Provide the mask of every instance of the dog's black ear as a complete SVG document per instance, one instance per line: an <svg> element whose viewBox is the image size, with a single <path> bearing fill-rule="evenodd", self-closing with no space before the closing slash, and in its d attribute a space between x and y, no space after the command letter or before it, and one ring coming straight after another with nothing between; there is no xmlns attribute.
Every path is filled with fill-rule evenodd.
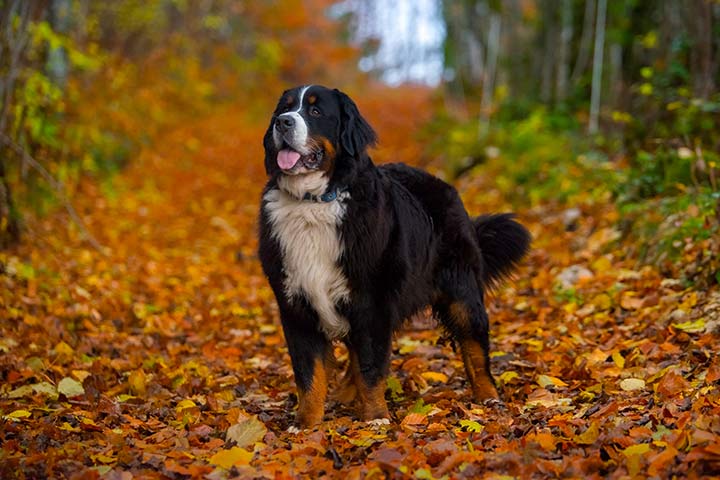
<svg viewBox="0 0 720 480"><path fill-rule="evenodd" d="M353 157L358 156L362 153L369 147L374 146L377 142L377 135L369 124L361 115L356 105L349 96L335 88L335 92L339 99L341 114L340 139L341 145L346 152Z"/></svg>

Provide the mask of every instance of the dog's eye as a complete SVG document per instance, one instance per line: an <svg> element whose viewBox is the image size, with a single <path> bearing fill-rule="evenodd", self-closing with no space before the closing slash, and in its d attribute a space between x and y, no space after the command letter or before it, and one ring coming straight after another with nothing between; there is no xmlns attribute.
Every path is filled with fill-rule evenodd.
<svg viewBox="0 0 720 480"><path fill-rule="evenodd" d="M321 114L320 110L316 107L314 106L310 108L309 112L312 116L319 117Z"/></svg>

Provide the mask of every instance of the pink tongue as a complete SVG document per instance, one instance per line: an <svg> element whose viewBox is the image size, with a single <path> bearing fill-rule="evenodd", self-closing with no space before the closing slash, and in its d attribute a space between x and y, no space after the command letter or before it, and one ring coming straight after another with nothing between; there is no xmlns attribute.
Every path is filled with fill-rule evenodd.
<svg viewBox="0 0 720 480"><path fill-rule="evenodd" d="M277 163L281 169L286 170L293 168L300 158L300 154L292 150L285 149L278 152L277 159Z"/></svg>

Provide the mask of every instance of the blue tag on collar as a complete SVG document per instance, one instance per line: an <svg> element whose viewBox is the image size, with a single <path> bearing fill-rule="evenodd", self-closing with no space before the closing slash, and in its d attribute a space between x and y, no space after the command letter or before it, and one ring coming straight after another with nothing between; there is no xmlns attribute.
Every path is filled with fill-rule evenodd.
<svg viewBox="0 0 720 480"><path fill-rule="evenodd" d="M320 196L320 200L324 202L330 202L336 199L337 197L337 189L334 189L327 192Z"/></svg>
<svg viewBox="0 0 720 480"><path fill-rule="evenodd" d="M335 189L330 190L319 196L312 195L310 192L306 192L303 197L302 200L306 201L310 201L328 203L333 201L338 198L338 188L333 188Z"/></svg>

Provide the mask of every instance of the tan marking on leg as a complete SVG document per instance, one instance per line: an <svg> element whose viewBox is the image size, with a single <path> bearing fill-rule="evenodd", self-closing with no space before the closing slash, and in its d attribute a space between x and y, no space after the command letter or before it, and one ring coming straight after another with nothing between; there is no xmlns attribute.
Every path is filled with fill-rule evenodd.
<svg viewBox="0 0 720 480"><path fill-rule="evenodd" d="M374 387L368 387L361 379L358 391L358 395L360 402L360 415L361 419L366 421L381 418L388 418L389 414L384 394L385 392L386 381L383 377Z"/></svg>
<svg viewBox="0 0 720 480"><path fill-rule="evenodd" d="M472 387L474 399L479 402L488 399L498 399L499 396L493 381L487 371L485 357L485 353L480 343L475 340L470 339L461 341L461 349L466 371Z"/></svg>
<svg viewBox="0 0 720 480"><path fill-rule="evenodd" d="M324 406L327 393L327 388L326 367L324 359L319 358L315 360L312 379L310 387L305 391L298 389L299 403L297 414L296 423L302 428L309 428L321 422L324 415Z"/></svg>
<svg viewBox="0 0 720 480"><path fill-rule="evenodd" d="M335 392L331 393L331 398L346 405L351 405L357 397L358 392L357 385L357 378L358 367L354 364L357 360L355 355L349 350L348 355L349 360L347 368L342 377Z"/></svg>
<svg viewBox="0 0 720 480"><path fill-rule="evenodd" d="M465 304L459 302L455 302L450 305L449 311L453 321L460 331L465 332L466 337L460 340L460 345L466 371L472 387L474 399L480 401L492 398L495 399L499 398L494 382L488 371L486 363L486 353L479 342L471 338L472 327L470 318L470 314Z"/></svg>
<svg viewBox="0 0 720 480"><path fill-rule="evenodd" d="M350 349L349 354L350 362L349 371L352 375L356 389L358 404L358 414L361 419L366 421L381 418L388 418L389 414L384 396L386 384L385 378L380 379L377 385L371 387L367 385L362 377L356 352Z"/></svg>

